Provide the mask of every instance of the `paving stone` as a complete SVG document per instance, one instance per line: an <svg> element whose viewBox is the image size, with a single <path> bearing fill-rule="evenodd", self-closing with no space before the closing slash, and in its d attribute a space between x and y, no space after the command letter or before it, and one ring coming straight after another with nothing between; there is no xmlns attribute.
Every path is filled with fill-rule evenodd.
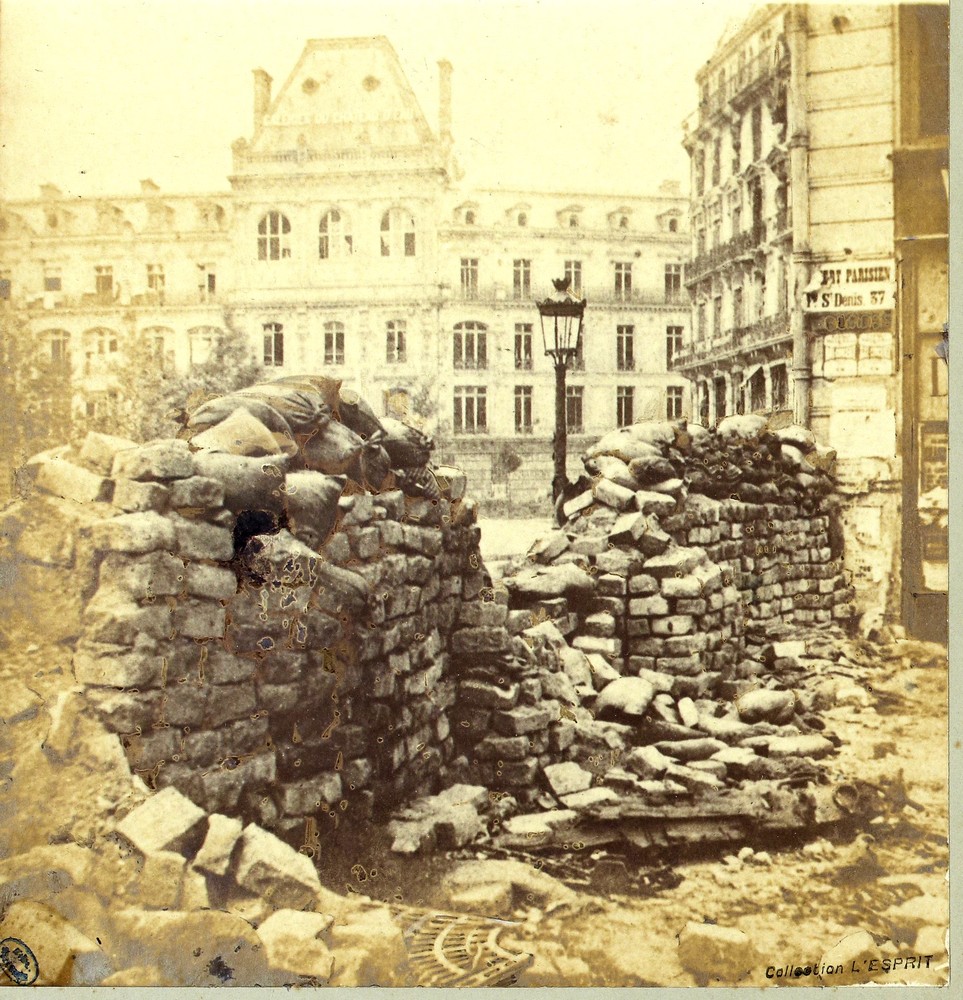
<svg viewBox="0 0 963 1000"><path fill-rule="evenodd" d="M139 600L152 596L168 596L180 593L184 586L185 567L183 561L167 552L159 551L140 556L132 556L115 552L106 553L100 567L101 589L110 595L108 601L115 602L123 595Z"/></svg>
<svg viewBox="0 0 963 1000"><path fill-rule="evenodd" d="M735 701L740 720L749 723L769 721L779 724L788 723L794 713L796 698L792 691L761 688L742 693Z"/></svg>
<svg viewBox="0 0 963 1000"><path fill-rule="evenodd" d="M173 613L173 627L179 635L195 639L223 638L225 634L226 618L226 609L219 603L211 601L188 599L179 601Z"/></svg>
<svg viewBox="0 0 963 1000"><path fill-rule="evenodd" d="M593 774L580 767L576 762L565 762L547 765L544 769L545 775L556 794L562 796L589 788L593 780Z"/></svg>
<svg viewBox="0 0 963 1000"><path fill-rule="evenodd" d="M108 502L111 498L113 490L112 482L81 467L64 460L53 460L39 464L35 481L36 487L54 496L72 502L83 504L102 502Z"/></svg>
<svg viewBox="0 0 963 1000"><path fill-rule="evenodd" d="M598 716L608 712L618 712L638 716L644 715L656 692L649 682L639 677L620 677L603 688L596 698L595 711Z"/></svg>
<svg viewBox="0 0 963 1000"><path fill-rule="evenodd" d="M169 519L153 511L146 511L121 515L95 524L91 531L91 541L95 549L102 551L121 552L131 554L141 554L161 550L172 551L175 546L175 528Z"/></svg>
<svg viewBox="0 0 963 1000"><path fill-rule="evenodd" d="M177 851L191 857L203 841L205 813L189 799L173 787L167 787L156 793L125 816L117 826L117 831L146 856L159 851Z"/></svg>
<svg viewBox="0 0 963 1000"><path fill-rule="evenodd" d="M634 747L623 760L624 764L627 769L645 779L657 779L662 777L674 761L662 753L654 746Z"/></svg>
<svg viewBox="0 0 963 1000"><path fill-rule="evenodd" d="M596 807L606 805L612 806L620 802L621 798L612 788L596 786L562 796L562 800L566 807L577 811L582 810L590 811Z"/></svg>
<svg viewBox="0 0 963 1000"><path fill-rule="evenodd" d="M718 752L726 749L727 745L721 741L707 737L707 738L676 741L662 741L656 744L656 749L666 755L685 762L708 759Z"/></svg>
<svg viewBox="0 0 963 1000"><path fill-rule="evenodd" d="M702 980L710 981L737 982L752 972L756 961L756 955L750 937L741 930L713 924L688 922L679 935L678 957L682 965Z"/></svg>
<svg viewBox="0 0 963 1000"><path fill-rule="evenodd" d="M334 922L334 918L327 914L297 911L292 909L282 909L273 913L257 927L257 933L265 947L269 963L272 969L312 978L324 983L330 979L335 959L323 939Z"/></svg>
<svg viewBox="0 0 963 1000"><path fill-rule="evenodd" d="M192 521L173 513L168 521L176 535L176 552L185 558L193 560L207 560L229 562L234 556L234 545L231 531L211 524ZM169 548L174 548L175 542L172 538Z"/></svg>
<svg viewBox="0 0 963 1000"><path fill-rule="evenodd" d="M510 684L506 689L484 681L466 680L459 683L459 691L462 702L476 708L502 709L506 710L514 707L517 703L519 691L518 684Z"/></svg>
<svg viewBox="0 0 963 1000"><path fill-rule="evenodd" d="M698 566L706 561L705 551L699 548L675 547L661 554L653 556L645 560L645 572L660 579L664 577L678 573L685 575L693 572Z"/></svg>
<svg viewBox="0 0 963 1000"><path fill-rule="evenodd" d="M774 758L779 758L797 756L819 759L833 753L835 749L833 744L827 738L814 734L796 736L778 737L767 737L768 755Z"/></svg>
<svg viewBox="0 0 963 1000"><path fill-rule="evenodd" d="M337 959L331 983L340 986L371 986L400 985L408 980L408 956L402 930L386 907L377 907L348 915L345 920L336 922L330 930L331 949ZM342 964L346 953L357 953L351 979L345 977Z"/></svg>
<svg viewBox="0 0 963 1000"><path fill-rule="evenodd" d="M321 886L316 870L310 860L272 834L254 824L249 824L242 833L240 855L236 864L235 877L239 886L257 895L261 895L276 907L302 909L311 904Z"/></svg>
<svg viewBox="0 0 963 1000"><path fill-rule="evenodd" d="M635 490L625 485L621 485L607 478L603 477L593 485L593 492L595 500L619 511L625 510L629 505L634 503L635 497Z"/></svg>
<svg viewBox="0 0 963 1000"><path fill-rule="evenodd" d="M90 431L86 436L80 448L79 459L90 470L102 476L110 476L115 456L120 452L138 447L137 443L127 438Z"/></svg>
<svg viewBox="0 0 963 1000"><path fill-rule="evenodd" d="M506 712L496 713L493 718L493 725L497 732L512 736L544 731L555 718L555 713L546 707L524 706L518 706Z"/></svg>
<svg viewBox="0 0 963 1000"><path fill-rule="evenodd" d="M118 688L139 688L160 686L164 663L163 656L152 646L131 649L126 646L83 642L74 654L72 661L74 676L79 683L84 684Z"/></svg>
<svg viewBox="0 0 963 1000"><path fill-rule="evenodd" d="M27 943L34 957L34 963L9 961L5 963L6 978L20 985L53 986L95 986L113 972L110 959L97 944L51 907L39 902L20 900L10 905L0 919L0 931L6 947L10 947L10 937ZM20 984L9 971L13 969L28 978L36 971L36 979L26 978Z"/></svg>
<svg viewBox="0 0 963 1000"><path fill-rule="evenodd" d="M193 476L173 482L170 487L170 506L176 509L185 508L208 509L221 507L224 499L224 488L220 481L214 478L203 476Z"/></svg>
<svg viewBox="0 0 963 1000"><path fill-rule="evenodd" d="M194 463L186 441L171 439L152 442L130 449L119 451L115 456L112 468L112 478L126 478L136 480L155 480L184 479L194 475Z"/></svg>
<svg viewBox="0 0 963 1000"><path fill-rule="evenodd" d="M242 820L217 813L208 816L206 833L201 847L193 861L193 867L199 871L218 876L225 875L229 869L232 855L241 835L243 828Z"/></svg>
<svg viewBox="0 0 963 1000"><path fill-rule="evenodd" d="M233 572L226 568L192 562L186 566L186 592L190 595L215 599L227 599L233 597L237 592L238 587L237 578Z"/></svg>

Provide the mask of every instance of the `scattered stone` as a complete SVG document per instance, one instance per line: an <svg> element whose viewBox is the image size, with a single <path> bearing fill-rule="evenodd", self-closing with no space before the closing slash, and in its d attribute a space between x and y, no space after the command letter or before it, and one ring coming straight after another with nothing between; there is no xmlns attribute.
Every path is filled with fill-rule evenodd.
<svg viewBox="0 0 963 1000"><path fill-rule="evenodd" d="M597 806L615 804L621 801L620 797L613 789L602 786L597 786L568 794L561 797L566 807L575 810L590 810Z"/></svg>
<svg viewBox="0 0 963 1000"><path fill-rule="evenodd" d="M316 869L308 857L301 854L272 834L254 824L249 824L242 833L241 852L236 865L235 877L238 885L251 892L262 896L277 907L303 908L309 904L321 887Z"/></svg>
<svg viewBox="0 0 963 1000"><path fill-rule="evenodd" d="M656 749L666 756L687 762L708 759L716 753L726 749L727 745L719 740L707 738L676 741L663 741L656 744Z"/></svg>
<svg viewBox="0 0 963 1000"><path fill-rule="evenodd" d="M207 817L207 832L201 847L193 861L193 868L217 876L225 875L228 871L234 850L242 834L243 826L241 820L216 813Z"/></svg>
<svg viewBox="0 0 963 1000"><path fill-rule="evenodd" d="M814 734L780 737L776 736L766 737L769 756L774 758L795 757L807 757L815 759L819 759L833 753L835 749L833 744L827 738Z"/></svg>
<svg viewBox="0 0 963 1000"><path fill-rule="evenodd" d="M796 698L792 691L765 689L756 689L740 695L735 702L740 720L749 723L767 721L783 725L792 718L795 708Z"/></svg>
<svg viewBox="0 0 963 1000"><path fill-rule="evenodd" d="M313 978L325 983L330 979L335 959L321 937L327 933L334 921L333 917L325 914L283 909L275 912L257 927L257 933L266 948L268 961L272 969Z"/></svg>
<svg viewBox="0 0 963 1000"><path fill-rule="evenodd" d="M820 978L824 984L833 986L866 981L868 977L866 970L870 960L880 958L880 951L872 935L867 930L859 930L844 937L820 957L820 967L842 968L842 973L835 973Z"/></svg>
<svg viewBox="0 0 963 1000"><path fill-rule="evenodd" d="M666 756L653 746L635 747L624 759L625 767L644 779L657 779L662 777L670 766L675 763L672 759Z"/></svg>
<svg viewBox="0 0 963 1000"><path fill-rule="evenodd" d="M694 973L700 981L705 982L716 980L726 982L737 982L752 972L756 957L750 938L742 930L704 923L688 922L679 935L679 960L685 968Z"/></svg>
<svg viewBox="0 0 963 1000"><path fill-rule="evenodd" d="M515 576L505 581L509 591L524 599L557 597L567 594L590 594L594 589L594 579L587 573L571 563L535 568L523 570Z"/></svg>
<svg viewBox="0 0 963 1000"><path fill-rule="evenodd" d="M620 677L609 684L598 694L595 707L597 715L601 716L606 713L620 713L639 716L644 715L656 692L649 682L639 677Z"/></svg>
<svg viewBox="0 0 963 1000"><path fill-rule="evenodd" d="M70 501L82 504L109 501L112 495L113 487L111 481L66 461L59 460L42 463L38 468L35 483L37 487L54 496Z"/></svg>
<svg viewBox="0 0 963 1000"><path fill-rule="evenodd" d="M593 774L583 769L575 762L564 762L545 766L544 772L552 788L560 797L589 788L593 780Z"/></svg>
<svg viewBox="0 0 963 1000"><path fill-rule="evenodd" d="M170 786L156 793L128 814L117 826L117 831L146 856L159 851L176 851L192 857L201 844L204 833L205 813L175 788Z"/></svg>
<svg viewBox="0 0 963 1000"><path fill-rule="evenodd" d="M331 948L335 958L331 979L338 986L382 986L405 985L408 972L408 956L401 927L394 921L389 910L384 907L373 908L350 914L345 920L336 922L330 930ZM345 962L345 953L351 953L352 963Z"/></svg>

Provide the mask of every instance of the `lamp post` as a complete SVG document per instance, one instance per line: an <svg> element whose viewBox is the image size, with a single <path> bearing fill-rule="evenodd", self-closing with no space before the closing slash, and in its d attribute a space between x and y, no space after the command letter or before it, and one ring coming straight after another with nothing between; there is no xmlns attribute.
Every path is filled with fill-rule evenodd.
<svg viewBox="0 0 963 1000"><path fill-rule="evenodd" d="M555 366L555 408L556 424L553 445L554 472L552 484L553 503L559 499L567 482L566 461L567 447L566 392L566 375L569 364L577 356L581 343L582 329L586 300L575 298L569 291L570 279L553 279L555 294L536 304L539 312L545 354L553 358Z"/></svg>

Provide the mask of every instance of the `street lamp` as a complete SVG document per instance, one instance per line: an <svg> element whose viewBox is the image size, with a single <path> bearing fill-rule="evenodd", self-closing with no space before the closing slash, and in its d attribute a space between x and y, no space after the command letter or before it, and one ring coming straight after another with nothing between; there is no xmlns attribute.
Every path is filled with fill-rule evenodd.
<svg viewBox="0 0 963 1000"><path fill-rule="evenodd" d="M536 304L539 311L545 354L554 358L556 395L555 402L556 427L553 445L554 473L552 485L553 502L559 499L567 482L566 461L567 445L566 394L566 374L569 364L579 353L586 300L575 298L569 290L570 279L553 279L555 294Z"/></svg>

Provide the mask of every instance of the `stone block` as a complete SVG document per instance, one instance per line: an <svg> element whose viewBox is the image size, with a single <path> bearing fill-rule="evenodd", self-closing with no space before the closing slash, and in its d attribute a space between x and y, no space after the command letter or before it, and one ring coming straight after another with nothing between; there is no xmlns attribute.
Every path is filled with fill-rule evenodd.
<svg viewBox="0 0 963 1000"><path fill-rule="evenodd" d="M613 637L606 638L587 635L578 635L572 642L572 647L580 650L586 654L597 653L610 658L618 657L622 650L621 640Z"/></svg>
<svg viewBox="0 0 963 1000"><path fill-rule="evenodd" d="M460 682L459 687L460 703L469 705L478 709L494 709L507 710L513 708L517 703L519 691L519 685L515 683L502 687L484 681L466 680Z"/></svg>
<svg viewBox="0 0 963 1000"><path fill-rule="evenodd" d="M833 753L835 749L833 744L827 738L814 734L806 734L795 736L777 736L767 737L768 756L775 758L792 757L796 756L819 759Z"/></svg>
<svg viewBox="0 0 963 1000"><path fill-rule="evenodd" d="M541 731L547 728L557 715L545 707L536 707L518 706L508 711L496 713L493 718L493 726L497 732L510 736L523 735Z"/></svg>
<svg viewBox="0 0 963 1000"><path fill-rule="evenodd" d="M691 972L702 982L736 982L750 975L756 962L756 954L749 936L740 930L715 924L688 922L679 935L678 957L682 965Z"/></svg>
<svg viewBox="0 0 963 1000"><path fill-rule="evenodd" d="M675 761L665 755L654 746L635 747L622 759L625 768L644 779L660 779Z"/></svg>
<svg viewBox="0 0 963 1000"><path fill-rule="evenodd" d="M795 694L791 691L761 688L744 692L734 701L741 720L748 723L764 721L782 724L788 723L794 713L796 701Z"/></svg>
<svg viewBox="0 0 963 1000"><path fill-rule="evenodd" d="M620 801L620 795L610 787L597 786L568 794L561 797L565 807L579 811L590 811L599 806L614 805Z"/></svg>
<svg viewBox="0 0 963 1000"><path fill-rule="evenodd" d="M553 699L567 705L578 705L581 701L575 686L570 678L563 672L553 672L546 670L542 670L539 675L542 687L543 694L545 698Z"/></svg>
<svg viewBox="0 0 963 1000"><path fill-rule="evenodd" d="M152 796L125 816L117 826L117 831L145 856L160 851L174 851L192 857L203 841L205 812L173 787L167 787Z"/></svg>
<svg viewBox="0 0 963 1000"><path fill-rule="evenodd" d="M147 511L121 515L98 523L91 528L91 543L96 550L118 552L130 554L141 554L161 550L171 551L175 546L175 529L170 520L153 511Z"/></svg>
<svg viewBox="0 0 963 1000"><path fill-rule="evenodd" d="M235 879L240 887L263 898L277 908L305 909L313 903L321 888L317 872L309 858L294 849L272 834L251 823L242 832L240 853L235 867Z"/></svg>
<svg viewBox="0 0 963 1000"><path fill-rule="evenodd" d="M223 638L225 634L226 610L221 604L211 601L188 599L179 602L173 614L173 627L179 635L195 639Z"/></svg>
<svg viewBox="0 0 963 1000"><path fill-rule="evenodd" d="M695 631L697 621L690 615L674 615L666 617L652 619L651 627L653 635L685 635Z"/></svg>
<svg viewBox="0 0 963 1000"><path fill-rule="evenodd" d="M401 927L396 923L387 907L378 907L358 911L347 915L332 926L330 933L332 950L337 958L331 982L335 986L379 986L400 984L408 981L408 956Z"/></svg>
<svg viewBox="0 0 963 1000"><path fill-rule="evenodd" d="M340 775L333 773L325 773L310 779L283 785L280 792L279 804L283 813L290 816L315 816L321 811L322 803L330 805L337 803L342 796L342 785Z"/></svg>
<svg viewBox="0 0 963 1000"><path fill-rule="evenodd" d="M163 511L168 507L169 491L167 487L158 483L122 479L115 482L112 500L113 506L126 512L151 511Z"/></svg>
<svg viewBox="0 0 963 1000"><path fill-rule="evenodd" d="M228 872L233 853L241 837L243 826L241 820L217 813L207 816L207 827L203 842L192 863L195 870L217 876L223 876Z"/></svg>
<svg viewBox="0 0 963 1000"><path fill-rule="evenodd" d="M661 580L660 589L664 597L671 598L699 598L702 594L702 583L694 574L680 577L670 576L665 577Z"/></svg>
<svg viewBox="0 0 963 1000"><path fill-rule="evenodd" d="M638 512L628 512L620 515L610 530L608 536L609 542L616 546L631 545L637 544L640 538L652 527L647 516Z"/></svg>
<svg viewBox="0 0 963 1000"><path fill-rule="evenodd" d="M577 496L571 500L563 504L563 515L567 520L586 510L592 506L595 501L593 490L587 490Z"/></svg>
<svg viewBox="0 0 963 1000"><path fill-rule="evenodd" d="M547 765L544 769L544 773L556 795L562 796L588 789L592 784L594 776L591 772L583 769L577 763L571 761Z"/></svg>
<svg viewBox="0 0 963 1000"><path fill-rule="evenodd" d="M88 432L80 448L79 459L87 468L102 476L109 476L112 470L115 457L120 452L139 447L134 441L123 437L96 432Z"/></svg>
<svg viewBox="0 0 963 1000"><path fill-rule="evenodd" d="M702 738L675 741L671 740L661 741L655 744L655 748L664 755L685 762L707 760L715 754L727 749L727 744L719 740L706 737Z"/></svg>
<svg viewBox="0 0 963 1000"><path fill-rule="evenodd" d="M110 599L111 594L100 589L84 611L85 640L89 642L133 646L140 636L156 640L168 637L171 632L171 611L165 603L143 606L134 603L130 599L126 601Z"/></svg>
<svg viewBox="0 0 963 1000"><path fill-rule="evenodd" d="M3 963L5 978L17 985L73 987L98 985L113 972L111 961L100 947L51 907L39 902L20 900L8 907L2 918L3 947L10 950ZM26 942L33 956L33 962L17 958L15 942Z"/></svg>
<svg viewBox="0 0 963 1000"><path fill-rule="evenodd" d="M170 487L170 507L177 509L185 508L196 509L206 509L219 508L223 505L224 497L224 486L216 479L204 476L193 476L173 482Z"/></svg>
<svg viewBox="0 0 963 1000"><path fill-rule="evenodd" d="M603 477L593 485L593 493L596 501L622 512L632 504L635 498L635 491L625 486Z"/></svg>
<svg viewBox="0 0 963 1000"><path fill-rule="evenodd" d="M194 461L186 441L176 439L155 441L133 448L119 451L115 456L112 468L112 478L126 478L136 480L155 480L184 479L194 475Z"/></svg>
<svg viewBox="0 0 963 1000"><path fill-rule="evenodd" d="M138 600L156 596L171 596L179 593L183 590L185 569L182 561L168 552L158 551L135 557L115 552L106 553L100 567L100 583L109 601L120 600L121 595Z"/></svg>
<svg viewBox="0 0 963 1000"><path fill-rule="evenodd" d="M569 548L569 538L563 531L554 531L538 539L530 548L528 552L528 558L537 563L545 565L552 563L555 559Z"/></svg>
<svg viewBox="0 0 963 1000"><path fill-rule="evenodd" d="M453 654L463 656L472 656L480 654L505 653L511 649L511 637L506 629L502 628L479 627L477 628L462 628L453 635L451 647Z"/></svg>
<svg viewBox="0 0 963 1000"><path fill-rule="evenodd" d="M335 959L323 939L334 922L334 917L327 914L283 909L274 912L258 926L257 933L264 945L270 967L275 970L313 979L326 984L331 977Z"/></svg>
<svg viewBox="0 0 963 1000"><path fill-rule="evenodd" d="M37 468L35 483L36 487L54 496L73 502L83 504L109 501L112 495L113 485L111 481L65 460L60 459L42 463Z"/></svg>
<svg viewBox="0 0 963 1000"><path fill-rule="evenodd" d="M650 618L656 616L669 614L669 606L665 598L657 594L652 596L632 598L629 602L629 614L634 617Z"/></svg>
<svg viewBox="0 0 963 1000"><path fill-rule="evenodd" d="M638 572L642 565L642 558L636 553L631 550L612 548L598 554L595 558L595 564L599 572L603 574L610 574L626 578Z"/></svg>
<svg viewBox="0 0 963 1000"><path fill-rule="evenodd" d="M76 680L82 684L121 688L160 686L163 669L163 656L149 645L132 649L126 646L83 642L73 656L73 669Z"/></svg>
<svg viewBox="0 0 963 1000"><path fill-rule="evenodd" d="M659 555L646 559L645 564L645 572L660 579L671 575L680 574L684 575L692 573L697 567L706 562L706 553L700 548L674 547Z"/></svg>
<svg viewBox="0 0 963 1000"><path fill-rule="evenodd" d="M487 735L476 744L473 753L482 760L496 760L523 761L529 754L529 740L527 736L503 736Z"/></svg>
<svg viewBox="0 0 963 1000"><path fill-rule="evenodd" d="M185 588L187 593L192 596L221 600L233 597L237 592L238 587L236 575L229 569L200 563L190 562L186 568L186 579Z"/></svg>
<svg viewBox="0 0 963 1000"><path fill-rule="evenodd" d="M660 517L673 513L677 506L674 498L663 493L649 490L638 490L635 494L635 503L638 510L644 514L653 514Z"/></svg>
<svg viewBox="0 0 963 1000"><path fill-rule="evenodd" d="M631 595L642 596L646 596L658 593L660 588L659 582L655 577L645 574L635 574L628 580L628 590Z"/></svg>
<svg viewBox="0 0 963 1000"><path fill-rule="evenodd" d="M195 522L172 513L169 520L176 539L176 549L179 555L189 560L207 560L229 562L234 556L234 546L232 532L225 528L203 522ZM173 539L170 547L174 547L175 543Z"/></svg>

